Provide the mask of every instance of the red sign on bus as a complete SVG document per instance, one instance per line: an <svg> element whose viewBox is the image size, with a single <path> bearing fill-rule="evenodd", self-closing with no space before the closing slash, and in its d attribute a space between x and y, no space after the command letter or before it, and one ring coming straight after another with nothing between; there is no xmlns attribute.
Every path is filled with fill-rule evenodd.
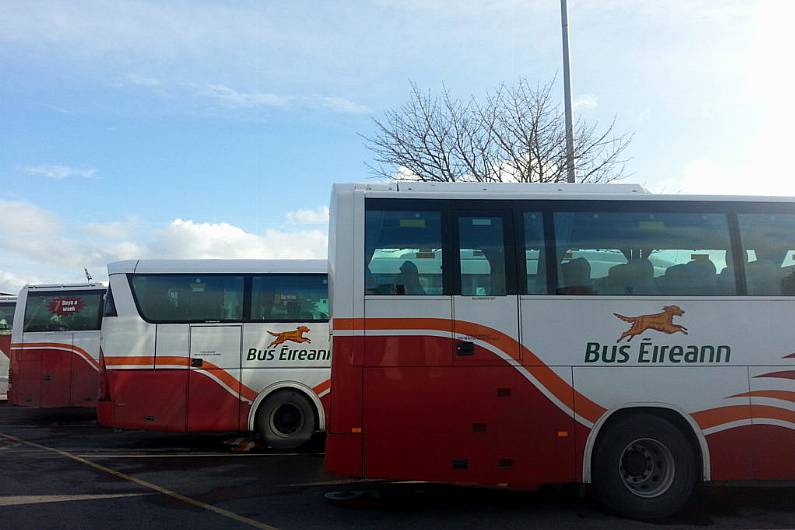
<svg viewBox="0 0 795 530"><path fill-rule="evenodd" d="M60 316L67 316L75 314L82 310L86 303L79 297L59 297L52 300L49 307L51 313Z"/></svg>

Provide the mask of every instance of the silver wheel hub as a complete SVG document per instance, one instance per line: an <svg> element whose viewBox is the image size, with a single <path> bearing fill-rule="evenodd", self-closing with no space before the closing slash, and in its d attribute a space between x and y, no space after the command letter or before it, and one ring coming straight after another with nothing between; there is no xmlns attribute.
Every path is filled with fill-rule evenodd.
<svg viewBox="0 0 795 530"><path fill-rule="evenodd" d="M653 498L662 495L670 488L675 476L675 461L669 448L659 441L649 438L639 438L626 445L621 454L619 461L619 473L623 483L633 494L645 498Z"/></svg>

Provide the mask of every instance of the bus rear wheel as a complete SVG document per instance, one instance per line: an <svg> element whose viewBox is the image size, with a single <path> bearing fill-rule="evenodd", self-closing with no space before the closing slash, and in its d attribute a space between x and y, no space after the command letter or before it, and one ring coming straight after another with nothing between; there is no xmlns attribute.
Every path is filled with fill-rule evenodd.
<svg viewBox="0 0 795 530"><path fill-rule="evenodd" d="M620 420L599 437L593 460L593 481L597 497L608 507L623 516L643 520L651 520L669 517L679 512L689 499L694 489L698 475L696 454L686 435L676 426L665 419L651 414L636 414Z"/></svg>
<svg viewBox="0 0 795 530"><path fill-rule="evenodd" d="M278 390L266 398L260 406L257 414L256 423L257 433L267 444L276 449L296 449L307 443L311 438L316 429L314 407L308 398L299 392L292 390Z"/></svg>

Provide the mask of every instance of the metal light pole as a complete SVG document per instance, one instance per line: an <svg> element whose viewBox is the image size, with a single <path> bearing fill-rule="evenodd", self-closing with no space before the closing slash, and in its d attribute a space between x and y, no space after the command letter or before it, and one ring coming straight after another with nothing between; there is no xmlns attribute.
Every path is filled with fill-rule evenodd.
<svg viewBox="0 0 795 530"><path fill-rule="evenodd" d="M566 133L567 182L571 183L575 182L574 150L573 131L571 93L570 62L568 28L567 0L561 0L562 47L563 51L564 94L565 121Z"/></svg>

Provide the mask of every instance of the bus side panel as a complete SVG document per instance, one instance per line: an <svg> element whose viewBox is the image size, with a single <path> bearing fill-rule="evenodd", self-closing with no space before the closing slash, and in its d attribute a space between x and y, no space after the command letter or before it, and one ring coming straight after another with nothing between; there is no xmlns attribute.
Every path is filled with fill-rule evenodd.
<svg viewBox="0 0 795 530"><path fill-rule="evenodd" d="M12 353L11 380L11 387L9 393L9 402L14 405L21 406L38 407L40 403L41 389L41 360L42 354L40 350L27 350L17 346Z"/></svg>
<svg viewBox="0 0 795 530"><path fill-rule="evenodd" d="M70 406L77 407L95 407L99 389L98 353L99 349L100 333L96 331L73 332L73 345L76 351L73 355L70 377L71 383Z"/></svg>
<svg viewBox="0 0 795 530"><path fill-rule="evenodd" d="M366 476L372 477L494 484L507 484L514 487L532 488L543 482L569 482L575 480L573 418L555 405L512 366L418 367L396 367L366 368L365 373L365 412L364 431ZM415 349L437 340L439 349L449 348L450 340L438 337L416 337ZM412 455L410 459L395 459L394 454ZM402 336L406 348L409 337Z"/></svg>
<svg viewBox="0 0 795 530"><path fill-rule="evenodd" d="M43 408L53 407L53 408L70 406L71 376L73 358L75 354L71 351L72 345L72 333L67 333L62 334L46 333L46 343L52 343L54 347L41 347L41 392L39 406ZM45 334L26 334L25 343L38 342L35 336Z"/></svg>
<svg viewBox="0 0 795 530"><path fill-rule="evenodd" d="M217 369L190 370L188 391L189 399L189 405L187 430L191 432L237 431L240 406L239 392L240 388L240 369Z"/></svg>
<svg viewBox="0 0 795 530"><path fill-rule="evenodd" d="M326 449L325 467L330 472L345 476L362 477L362 367L353 363L354 359L361 359L364 336L346 336L339 334L333 337L332 346L334 352L332 356L332 369L334 386L330 395L331 402Z"/></svg>
<svg viewBox="0 0 795 530"><path fill-rule="evenodd" d="M114 427L129 429L141 429L177 432L186 432L186 418L185 397L187 382L187 370L116 369L107 371L113 399L113 410L109 415Z"/></svg>
<svg viewBox="0 0 795 530"><path fill-rule="evenodd" d="M753 450L755 476L756 480L772 480L785 479L792 480L795 476L795 430L792 425L795 421L795 411L792 406L795 399L795 371L792 366L795 355L789 354L778 365L758 366L750 368L751 412L754 432L757 442L749 445Z"/></svg>

